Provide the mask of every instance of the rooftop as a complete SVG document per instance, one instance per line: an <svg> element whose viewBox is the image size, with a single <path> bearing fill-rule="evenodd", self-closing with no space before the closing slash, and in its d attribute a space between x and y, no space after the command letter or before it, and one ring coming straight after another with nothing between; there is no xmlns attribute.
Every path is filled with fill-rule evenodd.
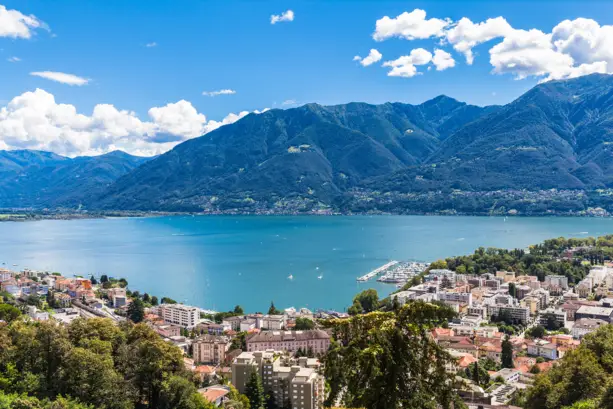
<svg viewBox="0 0 613 409"><path fill-rule="evenodd" d="M255 335L248 339L247 342L260 342L291 341L295 340L299 341L303 340L326 339L326 340L330 339L330 335L324 331L320 330L308 330L304 331L265 331Z"/></svg>

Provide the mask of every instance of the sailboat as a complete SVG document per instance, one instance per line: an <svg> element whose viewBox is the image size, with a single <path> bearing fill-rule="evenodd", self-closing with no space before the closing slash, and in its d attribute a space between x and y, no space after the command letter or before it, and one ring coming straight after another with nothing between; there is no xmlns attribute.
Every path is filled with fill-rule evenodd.
<svg viewBox="0 0 613 409"><path fill-rule="evenodd" d="M322 278L323 280L323 273L321 276L320 274L317 278L321 280Z"/></svg>
<svg viewBox="0 0 613 409"><path fill-rule="evenodd" d="M289 280L293 280L293 278L294 278L292 274L291 274L287 277Z"/></svg>

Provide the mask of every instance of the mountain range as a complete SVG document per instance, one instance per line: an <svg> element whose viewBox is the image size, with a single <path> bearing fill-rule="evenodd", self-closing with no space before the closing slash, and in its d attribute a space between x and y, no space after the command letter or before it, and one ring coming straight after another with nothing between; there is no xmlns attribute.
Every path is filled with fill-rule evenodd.
<svg viewBox="0 0 613 409"><path fill-rule="evenodd" d="M65 158L48 152L20 151L0 152L0 207L84 207L88 209L247 212L300 212L327 208L351 211L352 203L361 202L360 209L375 210L379 203L393 201L396 195L426 195L465 192L568 190L580 192L610 188L613 184L613 76L595 74L574 79L541 83L508 105L480 107L466 104L446 96L440 96L419 105L388 103L380 105L357 103L329 106L310 104L291 109L252 114L203 136L185 142L166 153L150 160L116 152L96 157ZM428 201L424 201L422 211L428 211Z"/></svg>

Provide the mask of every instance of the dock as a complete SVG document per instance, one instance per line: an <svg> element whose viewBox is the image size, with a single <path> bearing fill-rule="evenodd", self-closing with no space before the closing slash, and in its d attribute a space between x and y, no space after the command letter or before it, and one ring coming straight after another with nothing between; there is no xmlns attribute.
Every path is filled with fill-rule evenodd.
<svg viewBox="0 0 613 409"><path fill-rule="evenodd" d="M399 263L400 262L394 260L364 275L357 278L358 283L359 282L365 282L377 276L386 270L395 265Z"/></svg>

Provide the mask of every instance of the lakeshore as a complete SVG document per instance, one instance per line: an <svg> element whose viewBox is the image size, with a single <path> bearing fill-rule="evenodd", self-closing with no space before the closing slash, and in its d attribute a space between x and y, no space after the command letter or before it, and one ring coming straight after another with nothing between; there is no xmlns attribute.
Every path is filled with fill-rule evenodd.
<svg viewBox="0 0 613 409"><path fill-rule="evenodd" d="M125 277L133 287L151 294L163 294L180 302L211 310L224 311L233 307L235 299L245 300L243 307L251 311L264 310L273 299L280 308L299 307L341 310L349 305L354 294L366 288L375 288L382 297L395 290L395 285L374 281L358 283L356 278L392 260L430 261L450 256L470 253L479 247L524 248L532 243L558 236L575 237L598 236L613 233L613 219L562 217L546 218L528 217L503 219L498 217L418 216L354 216L350 217L228 216L207 217L176 216L170 217L73 220L48 220L31 223L0 223L0 263L10 268L58 271L68 275Z"/></svg>

